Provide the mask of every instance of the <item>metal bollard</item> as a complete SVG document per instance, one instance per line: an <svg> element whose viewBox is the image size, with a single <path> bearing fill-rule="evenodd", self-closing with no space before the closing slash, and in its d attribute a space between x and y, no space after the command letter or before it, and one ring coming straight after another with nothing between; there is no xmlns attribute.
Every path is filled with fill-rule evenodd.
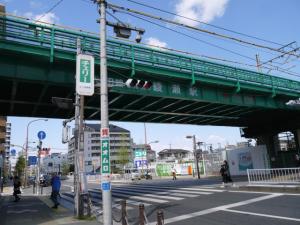
<svg viewBox="0 0 300 225"><path fill-rule="evenodd" d="M121 216L122 220L121 218L122 224L123 225L127 225L126 218L127 217L126 210L126 200L121 200L121 214L122 218Z"/></svg>
<svg viewBox="0 0 300 225"><path fill-rule="evenodd" d="M40 186L40 195L43 195L43 186Z"/></svg>
<svg viewBox="0 0 300 225"><path fill-rule="evenodd" d="M34 182L33 184L33 194L35 194L35 190L36 186Z"/></svg>
<svg viewBox="0 0 300 225"><path fill-rule="evenodd" d="M163 225L164 223L164 215L162 210L158 210L157 213L157 225Z"/></svg>
<svg viewBox="0 0 300 225"><path fill-rule="evenodd" d="M145 225L144 210L144 204L139 204L139 225Z"/></svg>

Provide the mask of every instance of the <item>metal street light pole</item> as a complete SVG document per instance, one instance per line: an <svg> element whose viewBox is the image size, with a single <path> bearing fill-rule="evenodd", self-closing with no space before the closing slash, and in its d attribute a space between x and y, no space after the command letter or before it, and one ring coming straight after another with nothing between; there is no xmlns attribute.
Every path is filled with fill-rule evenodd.
<svg viewBox="0 0 300 225"><path fill-rule="evenodd" d="M26 136L26 141L25 156L25 164L24 179L24 187L28 186L27 185L27 164L28 148L28 142L29 128L30 124L32 124L34 122L43 120L44 121L48 121L48 119L38 119L30 121L27 125Z"/></svg>

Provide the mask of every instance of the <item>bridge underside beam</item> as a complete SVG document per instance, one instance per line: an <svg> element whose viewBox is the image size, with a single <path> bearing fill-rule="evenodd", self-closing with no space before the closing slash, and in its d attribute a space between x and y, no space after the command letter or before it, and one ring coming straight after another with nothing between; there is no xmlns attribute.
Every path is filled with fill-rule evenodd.
<svg viewBox="0 0 300 225"><path fill-rule="evenodd" d="M148 90L115 86L109 88L109 112L110 120L119 121L151 122L158 123L196 124L246 127L260 127L272 125L275 121L283 125L288 117L296 123L298 111L288 108L285 104L290 98L284 95L271 96L265 93L241 90L238 94L233 87L206 85L202 83L197 83L193 86L188 82L175 77L170 79L152 74L148 71L136 71L135 75L137 79L152 80L153 86ZM52 97L70 98L74 100L75 82L75 64L73 60L59 60L55 57L53 63L42 57L29 57L25 54L16 55L12 52L0 52L0 114L11 116L26 116L60 118L68 118L72 116L74 109L58 109L51 102ZM96 93L93 97L86 97L85 118L99 120L100 116L99 97ZM111 64L116 67L109 67L109 79L114 82L124 82L130 77L131 71L128 67L121 68L121 63ZM99 67L95 66L96 77L99 77ZM249 131L249 137L253 134Z"/></svg>

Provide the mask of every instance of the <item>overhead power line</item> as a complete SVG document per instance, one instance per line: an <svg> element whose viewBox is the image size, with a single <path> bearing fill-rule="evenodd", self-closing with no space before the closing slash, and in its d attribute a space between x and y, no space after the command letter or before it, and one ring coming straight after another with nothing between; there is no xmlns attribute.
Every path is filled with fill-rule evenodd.
<svg viewBox="0 0 300 225"><path fill-rule="evenodd" d="M162 12L175 16L179 17L202 24L215 28L223 30L240 35L258 40L277 45L281 46L285 46L284 45L276 42L264 39L251 35L243 33L219 26L208 23L198 20L194 19L181 15L165 10L159 8L143 3L138 2L133 0L125 0L142 6L149 8Z"/></svg>
<svg viewBox="0 0 300 225"><path fill-rule="evenodd" d="M64 1L62 0L60 0L55 4L47 11L36 20L36 21L40 21L43 17L53 10Z"/></svg>
<svg viewBox="0 0 300 225"><path fill-rule="evenodd" d="M128 12L122 12L124 13L147 22L163 28L171 31L177 33L195 40L206 44L223 50L250 60L252 61L256 61L255 59L245 55L239 53L222 47L208 42L204 41L200 39L187 34L181 32L168 27L166 27L164 26L149 20L140 17ZM269 65L269 67L265 66L262 66L262 68L270 70L274 70L294 76L299 77L300 77L300 74L298 73L289 71L285 69L280 68L277 66ZM244 65L248 66L252 66L253 65L245 64ZM237 63L242 65L243 65L243 63ZM237 62L233 62L231 63L235 63ZM213 58L216 59L218 58ZM225 60L220 60L223 61Z"/></svg>
<svg viewBox="0 0 300 225"><path fill-rule="evenodd" d="M236 42L254 46L259 48L268 49L268 50L282 53L286 53L285 51L271 47L259 44L254 43L240 39L233 37L221 34L207 30L200 28L195 27L181 23L150 14L143 12L119 6L112 4L108 4L108 7L116 11L122 11L129 12L147 17L153 19L165 22L171 24L184 27L201 32L207 33L208 34L226 39L228 39ZM300 55L294 54L295 53L291 53L289 54L298 57L300 57Z"/></svg>
<svg viewBox="0 0 300 225"><path fill-rule="evenodd" d="M208 42L195 37L184 33L168 27L162 25L146 19L135 15L131 13L127 12L122 12L124 13L132 16L139 19L155 25L171 31L179 34L190 38L195 40L206 44L223 50L231 53L242 57L245 58L249 59L253 61L255 61L255 59L250 57L236 52L222 47Z"/></svg>

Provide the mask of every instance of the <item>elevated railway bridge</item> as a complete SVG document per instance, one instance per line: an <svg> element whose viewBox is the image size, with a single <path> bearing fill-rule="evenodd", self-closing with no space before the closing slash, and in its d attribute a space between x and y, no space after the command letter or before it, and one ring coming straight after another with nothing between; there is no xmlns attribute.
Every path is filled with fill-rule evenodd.
<svg viewBox="0 0 300 225"><path fill-rule="evenodd" d="M107 44L108 61L109 91L109 120L114 121L123 121L221 126L231 126L243 128L243 136L249 138L257 138L259 142L267 145L271 157L276 156L276 135L283 131L290 131L294 133L297 147L299 150L300 130L300 109L286 105L289 100L300 98L300 82L266 74L209 61L186 54L179 54L173 51L161 50L123 41L110 39ZM52 97L70 98L74 100L75 82L76 44L78 37L81 41L82 51L95 57L95 76L99 81L99 36L92 33L46 24L2 14L0 18L0 115L57 118L68 118L73 115L74 109L61 109L52 104ZM100 119L99 94L85 98L85 119L96 120ZM123 85L129 79L151 81L152 86L147 89Z"/></svg>

